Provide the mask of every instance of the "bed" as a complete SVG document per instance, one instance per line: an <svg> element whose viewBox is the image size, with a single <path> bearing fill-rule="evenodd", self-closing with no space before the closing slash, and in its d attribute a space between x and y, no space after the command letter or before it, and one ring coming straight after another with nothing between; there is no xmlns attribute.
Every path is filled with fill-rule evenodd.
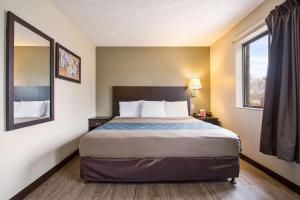
<svg viewBox="0 0 300 200"><path fill-rule="evenodd" d="M50 87L48 86L15 86L14 89L14 124L17 124L36 120L48 118L50 115Z"/></svg>
<svg viewBox="0 0 300 200"><path fill-rule="evenodd" d="M153 118L149 117L118 117L118 102L142 99L151 100L157 100L178 101L185 100L189 102L189 94L186 87L113 87L113 119L107 123L93 130L85 135L81 140L79 146L81 160L80 169L81 177L88 181L119 182L143 182L166 181L185 181L208 180L215 180L231 178L231 183L235 183L234 178L239 177L239 164L240 142L239 137L229 130L196 119L191 117L157 117Z"/></svg>

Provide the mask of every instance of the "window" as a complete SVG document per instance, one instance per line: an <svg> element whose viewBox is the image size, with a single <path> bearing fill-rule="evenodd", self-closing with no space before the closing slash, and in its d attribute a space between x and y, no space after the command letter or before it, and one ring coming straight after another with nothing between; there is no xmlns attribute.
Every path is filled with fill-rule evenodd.
<svg viewBox="0 0 300 200"><path fill-rule="evenodd" d="M268 63L269 38L268 32L265 32L246 42L242 45L243 57L243 97L244 95L243 101L244 107L263 108L264 101L265 87L267 71Z"/></svg>

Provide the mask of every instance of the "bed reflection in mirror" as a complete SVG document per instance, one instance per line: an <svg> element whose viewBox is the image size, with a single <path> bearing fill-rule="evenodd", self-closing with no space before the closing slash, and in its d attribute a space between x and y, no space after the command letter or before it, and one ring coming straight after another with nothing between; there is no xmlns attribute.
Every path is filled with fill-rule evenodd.
<svg viewBox="0 0 300 200"><path fill-rule="evenodd" d="M26 122L50 117L50 76L50 42L17 22L15 22L14 41L14 87L14 124Z"/></svg>

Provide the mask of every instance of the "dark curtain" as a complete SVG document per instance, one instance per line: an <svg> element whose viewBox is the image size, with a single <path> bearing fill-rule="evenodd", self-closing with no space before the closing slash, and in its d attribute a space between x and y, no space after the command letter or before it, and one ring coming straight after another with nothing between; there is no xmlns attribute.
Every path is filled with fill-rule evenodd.
<svg viewBox="0 0 300 200"><path fill-rule="evenodd" d="M270 39L269 62L266 83L266 87L261 135L260 151L269 155L274 155L281 159L288 161L295 161L300 164L300 0L288 0L271 11L266 21L270 35Z"/></svg>

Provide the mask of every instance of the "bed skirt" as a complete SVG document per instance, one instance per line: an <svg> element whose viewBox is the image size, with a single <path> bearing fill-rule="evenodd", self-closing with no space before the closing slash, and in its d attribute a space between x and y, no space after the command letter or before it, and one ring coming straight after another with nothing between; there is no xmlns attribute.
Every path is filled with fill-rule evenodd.
<svg viewBox="0 0 300 200"><path fill-rule="evenodd" d="M220 180L228 178L234 178L239 176L239 171L240 167L239 162L239 156L234 157L199 158L130 158L110 159L102 158L102 159L86 157L81 157L80 164L80 174L82 178L88 181L115 182L145 182L168 181L186 181L209 180Z"/></svg>

